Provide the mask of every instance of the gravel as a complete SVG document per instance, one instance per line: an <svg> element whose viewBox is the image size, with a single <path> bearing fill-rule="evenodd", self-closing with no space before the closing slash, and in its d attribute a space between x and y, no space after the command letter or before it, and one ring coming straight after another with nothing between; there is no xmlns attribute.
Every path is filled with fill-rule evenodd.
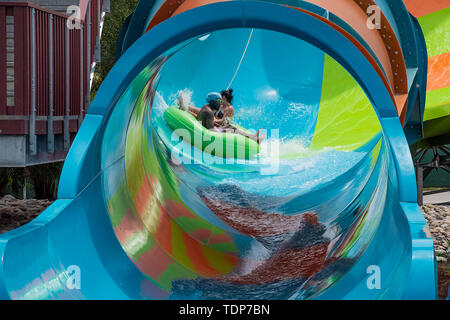
<svg viewBox="0 0 450 320"><path fill-rule="evenodd" d="M438 279L439 299L446 299L449 293L450 279L450 205L434 205L428 204L423 206L422 205L422 210L429 226L431 235L434 240L435 253L438 264Z"/></svg>
<svg viewBox="0 0 450 320"><path fill-rule="evenodd" d="M447 263L450 257L450 205L432 205L428 204L421 207L429 226L430 232L434 240L436 258L438 262Z"/></svg>
<svg viewBox="0 0 450 320"><path fill-rule="evenodd" d="M33 199L25 200L21 200L17 199L10 195L6 195L0 199L0 234L5 233L12 230L24 225L29 222L35 218L47 208L52 202L48 200L37 200Z"/></svg>

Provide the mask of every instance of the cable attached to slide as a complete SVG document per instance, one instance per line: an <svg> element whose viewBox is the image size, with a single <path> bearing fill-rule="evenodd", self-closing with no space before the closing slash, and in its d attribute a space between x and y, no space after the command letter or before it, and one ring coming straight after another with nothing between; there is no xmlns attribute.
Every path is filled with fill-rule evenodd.
<svg viewBox="0 0 450 320"><path fill-rule="evenodd" d="M241 57L240 61L234 74L229 84L226 89L227 90L230 88L241 66L243 60L245 56L250 42L252 38L252 35L254 30L252 27L250 34L245 48Z"/></svg>

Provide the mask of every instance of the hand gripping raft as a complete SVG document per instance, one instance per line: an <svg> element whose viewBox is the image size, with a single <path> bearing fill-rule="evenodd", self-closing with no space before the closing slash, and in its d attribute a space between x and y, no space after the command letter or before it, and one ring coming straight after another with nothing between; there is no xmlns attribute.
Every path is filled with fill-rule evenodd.
<svg viewBox="0 0 450 320"><path fill-rule="evenodd" d="M168 107L164 114L164 119L172 130L187 143L203 151L215 156L225 158L250 159L259 153L259 144L255 141L242 135L232 133L218 132L209 130L202 126L200 122L193 116L187 112L174 107ZM248 131L245 128L235 126L244 131Z"/></svg>

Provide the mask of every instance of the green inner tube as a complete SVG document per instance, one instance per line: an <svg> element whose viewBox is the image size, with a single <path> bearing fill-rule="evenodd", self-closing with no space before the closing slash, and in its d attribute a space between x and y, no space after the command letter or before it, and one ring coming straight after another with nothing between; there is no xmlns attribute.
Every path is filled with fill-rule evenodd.
<svg viewBox="0 0 450 320"><path fill-rule="evenodd" d="M259 153L259 144L255 141L242 135L231 133L222 133L206 129L194 116L187 112L174 107L168 107L164 114L164 118L170 128L187 143L203 151L215 156L225 158L250 159ZM245 132L249 132L243 128L235 126Z"/></svg>

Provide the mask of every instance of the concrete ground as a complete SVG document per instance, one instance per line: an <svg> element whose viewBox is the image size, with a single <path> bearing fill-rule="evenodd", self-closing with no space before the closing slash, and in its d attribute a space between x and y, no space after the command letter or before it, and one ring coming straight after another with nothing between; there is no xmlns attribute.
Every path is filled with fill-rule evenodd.
<svg viewBox="0 0 450 320"><path fill-rule="evenodd" d="M450 191L447 191L445 192L424 194L423 197L423 204L445 204L450 203Z"/></svg>

